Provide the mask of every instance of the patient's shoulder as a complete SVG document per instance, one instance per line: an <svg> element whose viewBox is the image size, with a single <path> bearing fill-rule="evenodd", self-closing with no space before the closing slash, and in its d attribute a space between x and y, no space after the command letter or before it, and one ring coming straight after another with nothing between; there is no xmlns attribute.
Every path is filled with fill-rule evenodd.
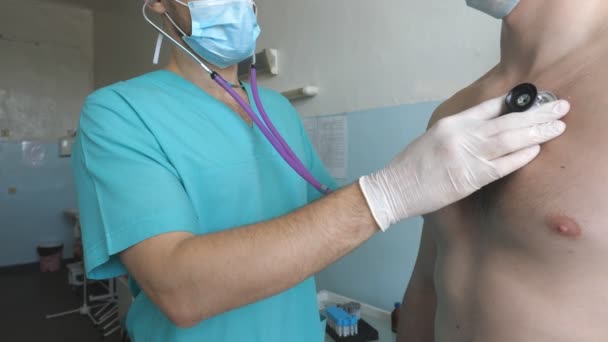
<svg viewBox="0 0 608 342"><path fill-rule="evenodd" d="M429 127L441 119L461 112L469 108L470 107L471 99L474 96L475 92L472 88L474 88L474 85L472 85L459 91L447 100L442 103L434 112L429 122Z"/></svg>
<svg viewBox="0 0 608 342"><path fill-rule="evenodd" d="M429 122L429 127L434 124L442 118L456 114L466 110L482 102L498 96L501 93L497 89L499 85L495 78L492 71L491 71L470 85L457 92L451 97L440 105L434 112Z"/></svg>

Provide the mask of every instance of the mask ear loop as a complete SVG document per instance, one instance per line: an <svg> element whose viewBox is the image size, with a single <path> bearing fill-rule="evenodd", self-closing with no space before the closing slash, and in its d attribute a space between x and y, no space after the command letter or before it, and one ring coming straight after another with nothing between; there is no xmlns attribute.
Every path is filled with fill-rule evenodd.
<svg viewBox="0 0 608 342"><path fill-rule="evenodd" d="M154 0L144 0L144 4L142 8L142 12L144 19L158 31L160 35L168 39L186 53L193 59L213 78L216 73L207 66L200 58L187 48L183 46L180 42L173 38L158 25L151 20L147 15L146 10L149 5L149 2ZM241 85L235 85L231 83L226 81L229 86L233 88L241 88ZM159 41L163 40L159 38L157 41L157 48L160 53ZM175 26L178 30L183 33L183 32L176 24ZM165 13L169 19L173 22L172 18Z"/></svg>
<svg viewBox="0 0 608 342"><path fill-rule="evenodd" d="M162 35L178 46L194 59L194 60L198 62L201 67L209 74L213 74L213 71L204 63L192 52L188 49L185 48L182 44L172 37L166 32L158 25L151 20L147 15L146 10L149 5L150 0L145 0L142 10L142 13L146 21L151 25Z"/></svg>
<svg viewBox="0 0 608 342"><path fill-rule="evenodd" d="M258 9L256 4L255 1L252 1L253 10L257 21L258 17ZM255 65L257 61L255 49L254 48L254 52L252 58L252 69L255 68Z"/></svg>
<svg viewBox="0 0 608 342"><path fill-rule="evenodd" d="M154 65L158 65L159 64L160 54L162 46L163 39L163 35L159 33L158 36L153 59L153 63Z"/></svg>
<svg viewBox="0 0 608 342"><path fill-rule="evenodd" d="M162 46L163 36L160 32L159 34L155 50L155 56L154 54L153 64L157 65L159 62L161 48ZM166 13L164 13L167 18L173 25L182 35L182 36L186 36L185 32L179 27L169 14L165 12ZM176 0L180 4L184 5L185 4L180 1Z"/></svg>

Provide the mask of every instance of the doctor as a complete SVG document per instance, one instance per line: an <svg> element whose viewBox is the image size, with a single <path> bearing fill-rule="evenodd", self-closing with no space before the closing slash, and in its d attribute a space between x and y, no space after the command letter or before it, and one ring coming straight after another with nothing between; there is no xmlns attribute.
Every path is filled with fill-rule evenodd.
<svg viewBox="0 0 608 342"><path fill-rule="evenodd" d="M501 116L503 98L495 99L439 122L380 170L338 190L311 145L294 108L280 94L260 88L260 97L270 118L303 165L318 182L337 191L324 196L297 174L272 146L240 105L206 74L190 52L233 85L239 97L248 104L253 102L252 86L238 81L236 64L252 55L260 32L251 0L148 0L149 9L163 17L166 32L189 52L174 46L169 63L164 69L98 90L87 99L82 112L73 161L82 224L87 274L92 278L106 278L129 274L135 298L127 319L128 332L135 341L226 341L301 342L322 341L313 275L362 244L373 235L402 220L435 211L526 165L540 153L539 145L562 134L566 127L560 119L570 110L566 101L546 105L532 112Z"/></svg>

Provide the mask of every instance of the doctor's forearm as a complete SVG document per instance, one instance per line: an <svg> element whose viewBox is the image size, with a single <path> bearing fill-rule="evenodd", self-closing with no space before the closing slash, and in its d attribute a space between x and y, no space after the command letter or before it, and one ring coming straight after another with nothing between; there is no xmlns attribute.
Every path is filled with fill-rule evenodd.
<svg viewBox="0 0 608 342"><path fill-rule="evenodd" d="M358 185L354 184L285 216L266 222L214 234L184 238L176 244L165 260L163 270L155 277L140 279L134 274L144 290L175 323L182 326L190 326L211 317L279 293L294 286L350 252L372 236L378 229Z"/></svg>

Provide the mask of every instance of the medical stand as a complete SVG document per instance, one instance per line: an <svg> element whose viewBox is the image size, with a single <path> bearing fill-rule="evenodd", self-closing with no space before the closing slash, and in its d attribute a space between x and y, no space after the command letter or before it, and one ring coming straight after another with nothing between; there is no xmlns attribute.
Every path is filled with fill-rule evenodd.
<svg viewBox="0 0 608 342"><path fill-rule="evenodd" d="M63 312L47 315L46 319L58 318L72 314L77 314L86 315L94 325L99 327L103 336L107 337L119 331L120 327L117 294L115 287L115 279L110 279L107 287L108 293L104 295L96 296L88 296L88 280L84 272L82 262L71 264L68 265L69 273L69 282L71 286L83 286L83 303L79 308ZM88 301L101 301L106 301L92 306ZM79 282L78 277L82 274L83 280ZM92 310L97 308L101 309L94 311ZM104 287L104 283L100 282Z"/></svg>
<svg viewBox="0 0 608 342"><path fill-rule="evenodd" d="M111 278L106 289L108 290L108 294L99 296L91 296L88 298L92 301L105 300L106 302L102 307L93 314L93 323L100 327L103 336L107 337L119 331L121 327L120 325L118 301L118 294L116 290L116 278Z"/></svg>
<svg viewBox="0 0 608 342"><path fill-rule="evenodd" d="M68 283L72 286L82 286L83 290L83 303L79 308L63 312L47 315L45 319L51 319L66 316L72 314L79 314L88 316L92 323L96 326L101 326L102 334L105 337L109 336L120 329L118 307L118 301L116 289L115 279L110 279L108 286L100 282L108 291L108 293L100 296L88 296L88 286L89 282L85 272L84 261L67 264L68 272ZM79 214L77 210L73 209L64 210L65 215L73 219L75 223L73 228L75 240L80 238L80 229ZM93 302L100 301L104 302L94 305L89 305L89 301ZM95 312L91 311L96 308L101 308Z"/></svg>
<svg viewBox="0 0 608 342"><path fill-rule="evenodd" d="M87 287L88 280L86 276L86 272L83 270L82 274L83 278L82 282L78 282L70 281L73 285L79 286L77 285L82 285L83 289L83 303L79 308L63 312L47 315L45 319L51 319L73 314L79 313L79 314L88 316L95 325L95 321L96 323L95 317L91 313L91 309L103 306L104 304L98 304L91 306L88 304L87 291ZM82 265L82 262L76 264L79 264L84 268Z"/></svg>

